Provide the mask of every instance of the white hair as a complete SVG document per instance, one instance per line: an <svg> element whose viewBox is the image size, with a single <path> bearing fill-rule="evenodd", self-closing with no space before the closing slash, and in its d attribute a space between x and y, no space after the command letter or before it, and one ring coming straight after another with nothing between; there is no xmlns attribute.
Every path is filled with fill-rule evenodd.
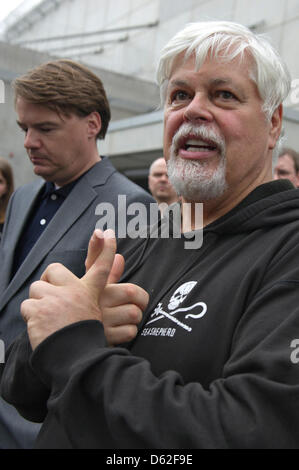
<svg viewBox="0 0 299 470"><path fill-rule="evenodd" d="M209 53L215 58L224 62L229 62L238 57L242 60L246 51L250 52L255 64L251 72L250 77L256 84L263 103L263 109L269 121L275 110L286 98L290 90L291 78L288 69L278 54L269 42L264 37L255 34L244 26L236 23L223 21L212 21L193 23L188 25L171 39L162 51L157 73L157 79L160 86L162 102L165 102L167 85L172 72L174 61L179 54L185 51L186 60L194 53L196 58L196 65L199 70Z"/></svg>

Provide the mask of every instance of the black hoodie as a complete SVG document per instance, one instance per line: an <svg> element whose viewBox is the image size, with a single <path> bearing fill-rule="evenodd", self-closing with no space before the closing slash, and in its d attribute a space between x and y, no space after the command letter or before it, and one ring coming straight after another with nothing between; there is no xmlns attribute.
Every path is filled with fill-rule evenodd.
<svg viewBox="0 0 299 470"><path fill-rule="evenodd" d="M292 189L288 181L279 181L260 186L232 211L204 229L202 247L197 250L184 250L185 239L149 238L129 241L126 252L127 268L123 281L136 283L148 291L150 300L136 339L130 344L115 348L105 348L102 325L94 321L76 323L50 336L32 354L25 334L16 342L8 360L2 379L2 395L28 419L45 421L37 442L37 448L182 448L299 448L299 360L296 348L299 344L299 277L299 191ZM24 364L24 358L30 356L30 366Z"/></svg>

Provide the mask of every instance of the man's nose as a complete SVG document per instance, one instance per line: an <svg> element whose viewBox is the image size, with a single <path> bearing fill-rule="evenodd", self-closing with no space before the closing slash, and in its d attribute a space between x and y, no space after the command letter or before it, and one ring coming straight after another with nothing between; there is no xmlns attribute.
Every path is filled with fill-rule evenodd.
<svg viewBox="0 0 299 470"><path fill-rule="evenodd" d="M197 92L193 98L186 108L184 114L184 119L189 122L206 121L211 122L213 119L213 115L211 111L211 104L207 96Z"/></svg>
<svg viewBox="0 0 299 470"><path fill-rule="evenodd" d="M32 129L28 129L26 133L24 142L24 146L26 149L37 148L41 145L39 137L36 131Z"/></svg>

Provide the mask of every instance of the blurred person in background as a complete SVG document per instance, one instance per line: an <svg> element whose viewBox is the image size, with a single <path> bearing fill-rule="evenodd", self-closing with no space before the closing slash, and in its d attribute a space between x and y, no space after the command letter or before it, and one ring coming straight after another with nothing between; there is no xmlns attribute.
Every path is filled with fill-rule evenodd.
<svg viewBox="0 0 299 470"><path fill-rule="evenodd" d="M148 185L151 193L159 205L162 203L166 203L168 206L178 201L179 197L170 182L169 182L166 162L164 158L157 158L152 164L149 171L148 181Z"/></svg>
<svg viewBox="0 0 299 470"><path fill-rule="evenodd" d="M5 159L0 157L0 239L1 241L2 232L4 224L6 211L10 197L12 194L14 189L13 172L11 167L9 163Z"/></svg>
<svg viewBox="0 0 299 470"><path fill-rule="evenodd" d="M281 150L279 156L278 161L274 169L274 180L281 179L289 179L296 188L299 186L299 154L294 150L290 148L285 148Z"/></svg>

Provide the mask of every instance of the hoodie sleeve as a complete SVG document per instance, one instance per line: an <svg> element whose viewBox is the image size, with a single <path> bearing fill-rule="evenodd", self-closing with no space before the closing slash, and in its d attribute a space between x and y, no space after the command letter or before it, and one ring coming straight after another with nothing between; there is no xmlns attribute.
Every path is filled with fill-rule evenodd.
<svg viewBox="0 0 299 470"><path fill-rule="evenodd" d="M42 343L34 352L31 361L33 371L51 392L48 402L49 415L44 426L43 437L55 447L55 436L50 432L53 415L68 437L73 448L220 448L297 448L299 436L299 368L291 345L299 332L298 281L276 282L262 292L251 302L234 333L230 356L225 365L222 377L211 383L208 389L204 389L200 383L185 383L179 374L170 370L159 376L154 376L149 362L133 355L124 348L106 348L101 346L102 333L100 324L91 321L78 323L57 332Z"/></svg>
<svg viewBox="0 0 299 470"><path fill-rule="evenodd" d="M0 370L0 393L3 398L17 409L21 416L30 421L37 422L42 422L47 414L47 400L50 394L50 389L37 377L30 364L30 358L32 354L32 349L28 338L27 329L11 344L6 353L6 363L1 365Z"/></svg>

